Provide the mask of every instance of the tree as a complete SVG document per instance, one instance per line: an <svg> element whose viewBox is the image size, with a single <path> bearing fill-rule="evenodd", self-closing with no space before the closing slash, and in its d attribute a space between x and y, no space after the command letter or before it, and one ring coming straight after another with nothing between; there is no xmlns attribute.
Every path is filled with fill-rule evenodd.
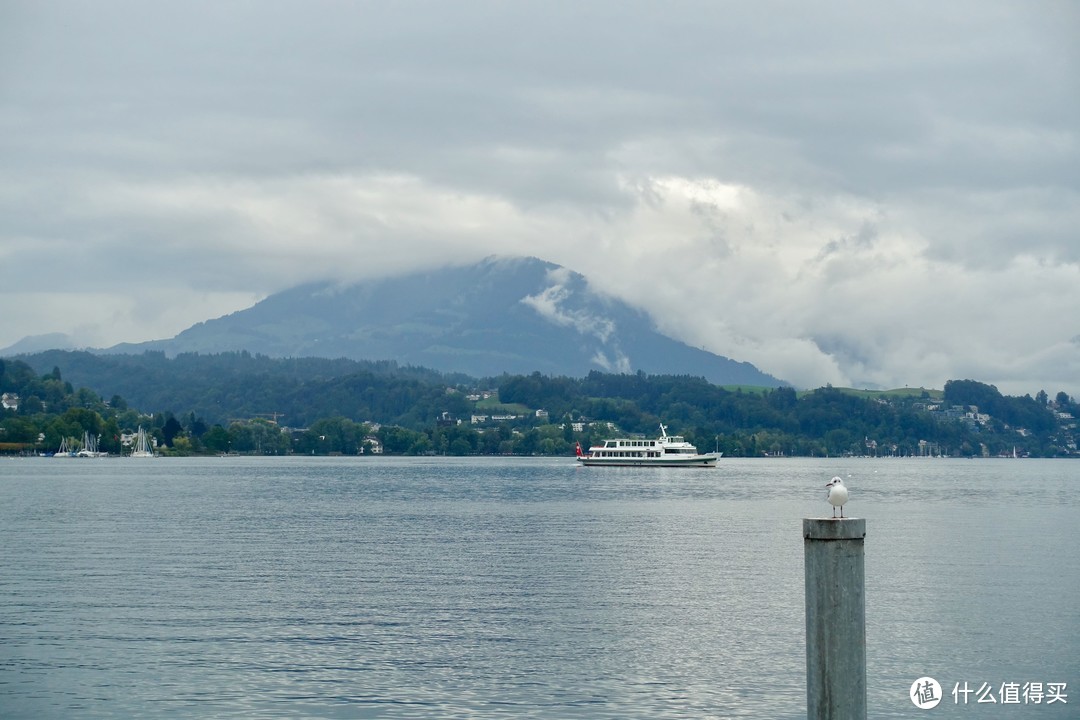
<svg viewBox="0 0 1080 720"><path fill-rule="evenodd" d="M99 450L108 452L111 454L121 454L121 447L120 436L121 432L119 426L115 417L109 417L104 420L100 439Z"/></svg>
<svg viewBox="0 0 1080 720"><path fill-rule="evenodd" d="M536 454L539 448L541 437L537 430L534 428L529 430L519 437L514 443L514 451L519 454L526 455L531 455Z"/></svg>
<svg viewBox="0 0 1080 720"><path fill-rule="evenodd" d="M44 404L37 395L30 395L20 401L19 410L21 414L28 415L32 415L44 412Z"/></svg>
<svg viewBox="0 0 1080 720"><path fill-rule="evenodd" d="M424 444L420 442L421 437L429 448L430 442L426 435L397 426L382 426L377 434L386 454L407 454L415 447Z"/></svg>
<svg viewBox="0 0 1080 720"><path fill-rule="evenodd" d="M767 394L767 401L770 406L779 410L791 410L797 405L797 398L796 391L791 387L786 386L776 388Z"/></svg>
<svg viewBox="0 0 1080 720"><path fill-rule="evenodd" d="M300 441L300 451L306 454L312 452L316 454L337 453L352 455L359 454L367 427L340 416L317 421L311 425Z"/></svg>
<svg viewBox="0 0 1080 720"><path fill-rule="evenodd" d="M231 434L223 427L219 424L216 424L202 435L201 440L204 447L209 451L216 453L225 453L229 452L232 439Z"/></svg>
<svg viewBox="0 0 1080 720"><path fill-rule="evenodd" d="M417 433L415 442L408 448L408 453L412 455L422 455L430 453L432 450L431 442L428 436L422 433Z"/></svg>
<svg viewBox="0 0 1080 720"><path fill-rule="evenodd" d="M463 437L458 437L451 442L449 446L449 452L451 455L460 456L468 455L472 453L472 447L468 441Z"/></svg>
<svg viewBox="0 0 1080 720"><path fill-rule="evenodd" d="M190 412L188 416L187 429L190 435L195 438L201 438L204 433L208 430L208 427L204 420L200 417L197 418L194 412Z"/></svg>
<svg viewBox="0 0 1080 720"><path fill-rule="evenodd" d="M174 438L172 448L175 454L184 456L192 454L197 449L191 439L192 438L179 436Z"/></svg>
<svg viewBox="0 0 1080 720"><path fill-rule="evenodd" d="M15 418L11 418L4 421L3 426L0 430L0 439L6 442L21 443L37 443L38 430L35 424L25 419Z"/></svg>
<svg viewBox="0 0 1080 720"><path fill-rule="evenodd" d="M1002 396L995 386L971 380L950 380L944 384L944 401L950 405L974 405L979 407L981 411L986 412L1001 401Z"/></svg>
<svg viewBox="0 0 1080 720"><path fill-rule="evenodd" d="M101 434L103 421L100 415L92 410L80 407L74 407L67 410L62 416L64 420L74 432L73 435L82 435L84 432L94 436Z"/></svg>
<svg viewBox="0 0 1080 720"><path fill-rule="evenodd" d="M175 438L184 431L182 427L175 417L170 415L166 421L162 428L162 433L165 445L169 447L173 446Z"/></svg>

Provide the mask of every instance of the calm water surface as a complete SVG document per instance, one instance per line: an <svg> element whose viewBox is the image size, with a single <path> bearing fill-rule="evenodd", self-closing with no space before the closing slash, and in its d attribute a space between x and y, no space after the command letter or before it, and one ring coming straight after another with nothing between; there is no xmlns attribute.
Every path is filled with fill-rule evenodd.
<svg viewBox="0 0 1080 720"><path fill-rule="evenodd" d="M941 682L946 698L932 713L937 717L1080 718L1080 463L1036 460L723 460L717 469L577 468L571 459L383 459L369 458L0 460L0 717L651 718L805 718L805 657L801 518L829 514L823 485L834 473L845 477L853 495L847 513L867 519L866 557L868 689L871 718L920 716L907 695L913 680L927 674ZM956 704L951 689L1031 682L1067 682L1068 704Z"/></svg>

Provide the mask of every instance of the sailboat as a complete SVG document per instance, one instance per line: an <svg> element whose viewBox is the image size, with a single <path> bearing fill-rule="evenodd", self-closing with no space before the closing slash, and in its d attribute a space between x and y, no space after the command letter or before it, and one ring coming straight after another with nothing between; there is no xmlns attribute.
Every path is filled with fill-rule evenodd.
<svg viewBox="0 0 1080 720"><path fill-rule="evenodd" d="M98 450L98 437L90 435L88 431L84 431L84 436L81 449L74 455L77 457L104 457L109 454L106 452L102 452Z"/></svg>
<svg viewBox="0 0 1080 720"><path fill-rule="evenodd" d="M139 425L135 447L131 453L131 457L154 457L154 453L151 447L145 430Z"/></svg>
<svg viewBox="0 0 1080 720"><path fill-rule="evenodd" d="M68 437L63 437L59 448L53 455L54 458L69 458L74 456L74 453L71 448Z"/></svg>

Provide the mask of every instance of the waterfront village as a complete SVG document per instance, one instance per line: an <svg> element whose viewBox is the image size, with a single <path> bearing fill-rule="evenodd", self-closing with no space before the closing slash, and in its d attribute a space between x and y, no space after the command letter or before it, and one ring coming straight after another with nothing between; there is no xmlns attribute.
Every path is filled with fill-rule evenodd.
<svg viewBox="0 0 1080 720"><path fill-rule="evenodd" d="M252 389L229 400L213 383L229 386L211 374L207 389L193 393L194 382L172 378L177 387L149 386L158 397L185 410L135 409L118 395L107 401L86 387L75 390L59 376L59 368L40 376L19 360L9 360L0 384L0 454L93 456L128 455L143 441L150 455L277 454L330 455L574 455L577 444L586 449L613 437L654 439L662 422L696 446L731 457L830 456L913 457L1077 457L1077 402L1064 392L1018 397L1002 396L995 387L971 380L949 381L943 390L864 391L827 387L799 392L789 387L727 389L693 377L595 374L580 379L542 376L504 376L494 385L451 385L440 377L417 379L369 374L327 380L295 382L288 397L271 374L246 380Z"/></svg>

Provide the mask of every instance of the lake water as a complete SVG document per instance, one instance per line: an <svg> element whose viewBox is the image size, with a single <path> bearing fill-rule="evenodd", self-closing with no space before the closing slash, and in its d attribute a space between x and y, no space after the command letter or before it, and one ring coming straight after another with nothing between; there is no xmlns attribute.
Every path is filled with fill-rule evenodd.
<svg viewBox="0 0 1080 720"><path fill-rule="evenodd" d="M867 695L871 717L1080 718L1080 462L1030 460L891 460L723 459L717 469L577 468L572 459L366 458L38 459L0 460L0 718L159 717L465 718L805 718L805 668L802 517L830 515L823 486L834 473L844 477L852 494L846 514L866 518ZM1065 683L1066 702L1001 703L1003 684ZM919 711L908 698L909 686L922 675L937 678L946 698L932 711ZM965 681L971 690L993 687L994 706L951 692Z"/></svg>

